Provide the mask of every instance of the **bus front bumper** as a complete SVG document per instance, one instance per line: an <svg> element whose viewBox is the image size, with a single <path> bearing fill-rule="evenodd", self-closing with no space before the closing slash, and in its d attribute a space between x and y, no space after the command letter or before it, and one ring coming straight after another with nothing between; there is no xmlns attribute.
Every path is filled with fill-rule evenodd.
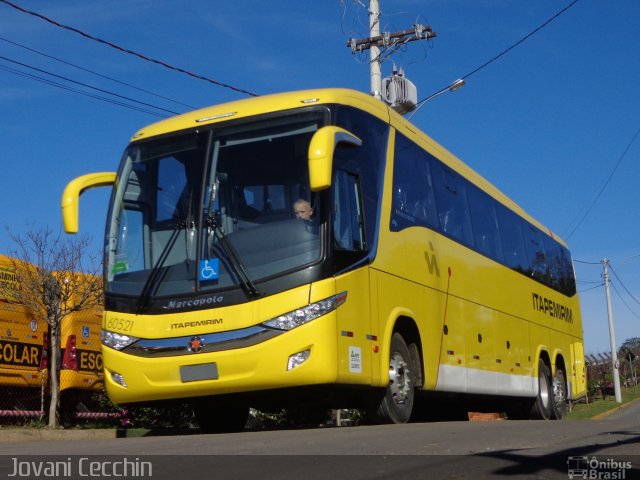
<svg viewBox="0 0 640 480"><path fill-rule="evenodd" d="M257 344L242 348L171 356L139 356L103 346L103 356L105 371L105 383L108 395L115 404L146 402L255 391L289 387L335 383L337 378L337 351L335 333L335 314L330 314L322 318Z"/></svg>

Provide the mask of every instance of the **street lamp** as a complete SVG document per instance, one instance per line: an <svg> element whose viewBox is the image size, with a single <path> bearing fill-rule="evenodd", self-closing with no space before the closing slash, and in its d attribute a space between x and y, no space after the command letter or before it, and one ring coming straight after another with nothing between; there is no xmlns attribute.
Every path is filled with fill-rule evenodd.
<svg viewBox="0 0 640 480"><path fill-rule="evenodd" d="M452 92L457 90L463 87L466 83L464 79L461 78L456 80L449 85L443 89L431 95L425 99L421 101L417 107L407 118L409 121L418 110L429 101L447 92Z"/></svg>

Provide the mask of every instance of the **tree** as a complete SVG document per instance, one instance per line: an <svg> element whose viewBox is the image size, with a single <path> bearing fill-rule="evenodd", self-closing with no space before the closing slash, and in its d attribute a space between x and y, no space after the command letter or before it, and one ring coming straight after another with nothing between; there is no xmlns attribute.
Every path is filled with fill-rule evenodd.
<svg viewBox="0 0 640 480"><path fill-rule="evenodd" d="M7 292L15 302L20 303L32 311L34 316L48 324L49 334L49 360L48 364L50 384L49 427L54 428L59 425L60 415L60 338L62 321L71 313L92 308L102 303L102 276L98 273L101 267L100 255L90 255L87 251L91 241L89 237L69 239L53 233L49 228L30 230L24 235L15 235L9 231L9 235L15 247L10 249L9 255L19 288Z"/></svg>
<svg viewBox="0 0 640 480"><path fill-rule="evenodd" d="M625 340L622 344L619 351L619 355L623 360L627 362L630 368L631 372L631 378L634 384L637 385L637 378L636 369L633 363L638 361L636 360L640 354L640 337L632 337Z"/></svg>
<svg viewBox="0 0 640 480"><path fill-rule="evenodd" d="M620 348L620 352L626 352L630 351L637 355L640 354L640 337L633 337L625 340L622 344Z"/></svg>

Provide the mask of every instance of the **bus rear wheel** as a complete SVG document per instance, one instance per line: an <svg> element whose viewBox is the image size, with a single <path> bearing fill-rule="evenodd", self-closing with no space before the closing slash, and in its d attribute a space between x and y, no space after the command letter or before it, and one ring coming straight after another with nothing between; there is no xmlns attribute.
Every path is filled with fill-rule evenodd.
<svg viewBox="0 0 640 480"><path fill-rule="evenodd" d="M538 394L532 407L530 414L530 419L547 420L551 418L553 402L553 391L550 372L549 368L543 360L539 358L538 371Z"/></svg>
<svg viewBox="0 0 640 480"><path fill-rule="evenodd" d="M415 388L416 368L413 364L412 357L405 341L401 334L395 332L391 338L389 365L389 382L384 395L374 415L374 420L380 423L407 423L411 417L415 396Z"/></svg>
<svg viewBox="0 0 640 480"><path fill-rule="evenodd" d="M192 402L192 407L200 430L205 433L229 433L242 431L247 424L249 413L249 406L239 401L224 400L213 397L204 397L196 399Z"/></svg>
<svg viewBox="0 0 640 480"><path fill-rule="evenodd" d="M564 371L558 367L552 381L552 386L553 398L551 416L552 419L561 420L567 415L567 389Z"/></svg>

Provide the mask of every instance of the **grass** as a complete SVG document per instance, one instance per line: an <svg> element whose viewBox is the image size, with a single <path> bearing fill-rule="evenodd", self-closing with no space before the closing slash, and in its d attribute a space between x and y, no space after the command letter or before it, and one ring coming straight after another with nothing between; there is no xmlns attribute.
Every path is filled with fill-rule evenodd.
<svg viewBox="0 0 640 480"><path fill-rule="evenodd" d="M615 395L607 395L606 399L602 400L601 396L590 399L588 404L579 404L574 406L573 410L569 413L567 418L571 420L579 420L590 419L600 414L616 408L620 406L615 400ZM640 398L640 386L635 386L637 387L622 388L622 404L625 404Z"/></svg>

